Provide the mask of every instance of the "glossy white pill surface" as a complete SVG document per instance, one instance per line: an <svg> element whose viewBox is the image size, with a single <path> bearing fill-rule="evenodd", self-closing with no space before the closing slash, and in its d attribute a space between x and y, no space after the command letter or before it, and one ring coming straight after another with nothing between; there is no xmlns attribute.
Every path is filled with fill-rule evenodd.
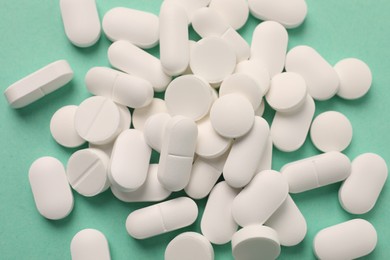
<svg viewBox="0 0 390 260"><path fill-rule="evenodd" d="M38 212L47 219L56 220L64 218L72 211L74 203L73 195L68 183L64 167L60 161L52 157L41 157L33 162L29 170L29 180L35 203Z"/></svg>
<svg viewBox="0 0 390 260"><path fill-rule="evenodd" d="M101 260L111 260L108 242L104 234L99 231L95 229L83 229L76 234L73 238L70 245L70 249L72 258L72 260L84 260L88 259Z"/></svg>
<svg viewBox="0 0 390 260"><path fill-rule="evenodd" d="M249 9L247 1L243 0L212 0L210 3L209 8L213 9L226 20L233 29L237 30L244 26L248 18L249 14Z"/></svg>
<svg viewBox="0 0 390 260"><path fill-rule="evenodd" d="M171 118L170 114L164 113L157 113L159 114L152 115L146 122L144 128L144 137L147 144L153 149L158 152L161 152L161 149L165 131L167 124Z"/></svg>
<svg viewBox="0 0 390 260"><path fill-rule="evenodd" d="M191 198L184 197L177 198L133 211L127 218L126 225L127 232L133 237L137 239L144 239L175 230L191 225L196 219L198 215L198 208L196 204Z"/></svg>
<svg viewBox="0 0 390 260"><path fill-rule="evenodd" d="M269 88L270 82L270 77L268 69L264 62L259 61L261 60L256 59L252 59L250 60L245 60L238 63L235 70L236 73L244 73L250 76L255 80L259 87L261 87L264 96L266 94Z"/></svg>
<svg viewBox="0 0 390 260"><path fill-rule="evenodd" d="M148 106L134 109L132 120L133 126L134 128L142 131L146 122L150 116L151 116L158 113L168 113L168 112L165 101L161 99L157 98L153 98L151 102Z"/></svg>
<svg viewBox="0 0 390 260"><path fill-rule="evenodd" d="M164 0L164 5L165 3L172 4L176 4L182 6L185 10L187 14L190 23L191 21L192 23L193 17L195 12L201 8L208 6L210 2L210 0Z"/></svg>
<svg viewBox="0 0 390 260"><path fill-rule="evenodd" d="M343 208L347 211L353 214L363 214L369 212L374 207L382 189L384 187L388 174L388 170L387 165L384 159L378 155L373 153L365 153L357 157L352 161L351 172L350 176L344 181L339 191L339 200Z"/></svg>
<svg viewBox="0 0 390 260"><path fill-rule="evenodd" d="M190 260L196 260L200 259L205 260L214 260L214 251L212 246L209 241L205 237L198 233L192 232L185 232L175 237L174 239L170 241L165 251L164 260L181 260L185 259Z"/></svg>
<svg viewBox="0 0 390 260"><path fill-rule="evenodd" d="M324 229L317 233L314 239L313 245L316 256L320 259L355 259L369 254L375 249L377 242L377 233L373 225L367 221L362 219L354 219Z"/></svg>

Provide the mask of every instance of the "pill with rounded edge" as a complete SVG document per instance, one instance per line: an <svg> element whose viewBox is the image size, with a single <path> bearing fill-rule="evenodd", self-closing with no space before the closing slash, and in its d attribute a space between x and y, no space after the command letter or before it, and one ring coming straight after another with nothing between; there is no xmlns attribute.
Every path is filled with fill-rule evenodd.
<svg viewBox="0 0 390 260"><path fill-rule="evenodd" d="M214 260L214 251L212 246L207 238L198 233L194 232L186 232L177 236L172 240L169 243L165 251L164 260L178 260L189 259Z"/></svg>
<svg viewBox="0 0 390 260"><path fill-rule="evenodd" d="M259 173L264 170L270 170L272 169L273 145L271 134L270 136L269 134L266 145L263 152L259 163L257 167L256 173Z"/></svg>
<svg viewBox="0 0 390 260"><path fill-rule="evenodd" d="M29 180L35 203L38 212L47 219L56 220L64 218L72 211L74 203L73 195L68 183L64 167L60 161L52 157L41 157L33 162L29 170Z"/></svg>
<svg viewBox="0 0 390 260"><path fill-rule="evenodd" d="M244 26L248 18L249 14L249 9L247 1L243 0L212 0L210 3L209 8L213 9L219 13L229 24L234 30L237 30Z"/></svg>
<svg viewBox="0 0 390 260"><path fill-rule="evenodd" d="M164 0L163 4L167 4L165 3L171 4L175 4L179 5L184 8L187 14L189 24L191 21L192 23L193 16L196 11L201 8L208 6L210 2L210 0Z"/></svg>
<svg viewBox="0 0 390 260"><path fill-rule="evenodd" d="M88 259L101 260L111 260L108 242L104 234L99 231L95 229L84 229L75 234L72 240L70 246L71 255L73 260L84 260Z"/></svg>
<svg viewBox="0 0 390 260"><path fill-rule="evenodd" d="M244 73L252 77L257 83L259 87L261 87L264 96L266 94L269 88L270 82L270 75L267 67L264 62L261 61L257 59L251 59L249 60L245 60L238 63L235 70L236 73Z"/></svg>
<svg viewBox="0 0 390 260"><path fill-rule="evenodd" d="M145 124L149 117L155 114L160 113L168 113L168 112L165 101L159 98L153 98L151 102L148 106L143 107L134 109L132 119L133 127L136 129L143 131L144 127Z"/></svg>
<svg viewBox="0 0 390 260"><path fill-rule="evenodd" d="M145 124L144 129L144 137L147 144L154 150L161 153L161 149L165 131L167 125L171 117L169 114L165 113L159 113L153 115L149 117Z"/></svg>
<svg viewBox="0 0 390 260"><path fill-rule="evenodd" d="M126 227L128 234L137 239L144 239L182 228L191 225L196 219L198 215L198 208L195 202L191 199L187 197L181 197L136 210L129 214L126 221Z"/></svg>

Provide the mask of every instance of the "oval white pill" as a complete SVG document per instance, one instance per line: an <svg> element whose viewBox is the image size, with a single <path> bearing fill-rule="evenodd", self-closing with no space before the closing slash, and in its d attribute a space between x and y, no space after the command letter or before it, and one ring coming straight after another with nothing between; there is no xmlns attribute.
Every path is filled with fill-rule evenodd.
<svg viewBox="0 0 390 260"><path fill-rule="evenodd" d="M100 21L98 12L95 0L60 0L60 4L61 14L66 35L71 42L75 45L79 47L87 47L91 46L97 42L100 37L101 31Z"/></svg>
<svg viewBox="0 0 390 260"><path fill-rule="evenodd" d="M83 229L76 234L73 238L70 245L70 249L72 258L72 260L83 260L87 259L102 260L111 260L108 242L104 234L99 231L95 229Z"/></svg>
<svg viewBox="0 0 390 260"><path fill-rule="evenodd" d="M357 99L365 95L369 90L371 86L372 82L372 74L370 69L367 64L360 60L355 58L348 58L340 61L334 66L334 69L338 75L339 79L339 89L337 95L342 98L350 100Z"/></svg>
<svg viewBox="0 0 390 260"><path fill-rule="evenodd" d="M177 236L172 240L169 243L165 251L164 259L167 260L199 259L206 260L214 260L214 251L212 246L209 241L205 237L198 233L192 232L186 232Z"/></svg>
<svg viewBox="0 0 390 260"><path fill-rule="evenodd" d="M164 135L167 124L171 118L170 114L164 113L160 113L150 116L145 124L144 129L144 137L147 144L153 149L158 152L161 152L161 149Z"/></svg>
<svg viewBox="0 0 390 260"><path fill-rule="evenodd" d="M266 94L269 88L270 82L270 77L268 69L264 63L257 59L252 59L250 60L245 60L238 63L235 70L236 73L244 73L252 77L257 83L259 87L261 87L264 96Z"/></svg>
<svg viewBox="0 0 390 260"><path fill-rule="evenodd" d="M353 214L363 214L369 212L374 207L382 189L384 187L388 174L388 169L385 160L378 155L371 153L365 153L357 157L352 161L351 172L350 176L344 181L339 191L339 200L343 208L347 211Z"/></svg>
<svg viewBox="0 0 390 260"><path fill-rule="evenodd" d="M184 197L177 198L133 211L127 218L126 225L127 232L133 237L137 239L144 239L175 230L191 225L196 219L198 215L198 208L196 204L191 198Z"/></svg>
<svg viewBox="0 0 390 260"><path fill-rule="evenodd" d="M372 224L365 220L361 219L354 219L324 229L317 233L314 239L313 245L316 256L320 259L355 259L370 254L375 249L377 242L377 233Z"/></svg>
<svg viewBox="0 0 390 260"><path fill-rule="evenodd" d="M41 157L33 162L29 170L29 180L35 203L38 212L47 219L56 220L64 218L72 211L74 203L73 195L67 180L65 170L61 162L52 157Z"/></svg>
<svg viewBox="0 0 390 260"><path fill-rule="evenodd" d="M237 30L244 26L248 18L249 14L249 9L247 1L243 0L212 0L210 3L209 8L213 9L219 13L229 24L234 30Z"/></svg>
<svg viewBox="0 0 390 260"><path fill-rule="evenodd" d="M232 138L236 138L244 135L249 132L253 125L254 121L254 112L252 104L246 98L239 94L228 94L217 99L212 106L210 112L210 117L211 123L214 129L221 135L225 137Z"/></svg>
<svg viewBox="0 0 390 260"><path fill-rule="evenodd" d="M149 117L155 114L162 113L168 113L168 109L167 109L165 101L161 99L157 98L153 98L150 104L147 106L140 108L135 108L133 114L132 119L133 127L141 131L144 129L144 126Z"/></svg>
<svg viewBox="0 0 390 260"><path fill-rule="evenodd" d="M141 48L151 48L157 45L159 38L159 19L155 14L133 9L121 7L117 7L110 10L104 15L102 23L103 30L108 39L112 41L122 40L126 40Z"/></svg>

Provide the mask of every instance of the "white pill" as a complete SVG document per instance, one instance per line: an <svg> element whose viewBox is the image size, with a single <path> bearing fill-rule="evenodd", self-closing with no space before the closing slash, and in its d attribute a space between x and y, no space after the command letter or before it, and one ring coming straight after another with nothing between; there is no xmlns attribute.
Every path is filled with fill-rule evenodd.
<svg viewBox="0 0 390 260"><path fill-rule="evenodd" d="M322 113L315 118L312 123L310 131L310 136L313 143L316 148L323 152L334 151L342 151L348 147L351 142L353 134L352 126L350 122L346 116L339 112L333 111L328 111Z"/></svg>
<svg viewBox="0 0 390 260"><path fill-rule="evenodd" d="M109 98L118 103L129 107L136 108L147 106L152 101L154 92L151 83L144 79L105 67L92 67L87 73L85 79L86 86L89 92L95 95L104 96Z"/></svg>
<svg viewBox="0 0 390 260"><path fill-rule="evenodd" d="M263 88L257 84L257 83L250 75L243 73L235 73L226 77L223 81L220 87L219 92L219 97L232 93L237 93L242 95L250 101L252 105L254 110L258 108L261 102L264 95Z"/></svg>
<svg viewBox="0 0 390 260"><path fill-rule="evenodd" d="M162 113L168 113L168 109L167 109L165 101L161 99L157 98L153 98L151 102L148 106L134 109L133 115L132 117L132 121L134 128L143 131L145 123L149 117L155 114Z"/></svg>
<svg viewBox="0 0 390 260"><path fill-rule="evenodd" d="M212 246L209 241L205 237L198 233L192 232L186 232L177 236L172 240L169 243L165 251L164 259L167 260L184 260L182 259L193 260L199 259L206 260L214 260L214 251Z"/></svg>
<svg viewBox="0 0 390 260"><path fill-rule="evenodd" d="M111 142L106 144L98 145L92 143L88 143L88 147L91 148L96 149L103 152L110 158L111 156L112 150L114 145L114 141Z"/></svg>
<svg viewBox="0 0 390 260"><path fill-rule="evenodd" d="M238 224L243 227L253 224L263 224L279 207L285 200L288 194L288 183L282 176L280 173L272 170L266 170L256 175L253 179L237 196L233 201L232 210L233 217Z"/></svg>
<svg viewBox="0 0 390 260"><path fill-rule="evenodd" d="M185 75L176 78L169 84L166 90L165 95L165 101L169 112L172 116L181 115L192 119L196 121L204 117L209 111L211 105L213 101L212 94L212 90L209 84L205 81L199 77L192 75Z"/></svg>
<svg viewBox="0 0 390 260"><path fill-rule="evenodd" d="M277 259L281 251L278 235L274 230L268 227L259 225L251 225L246 227L245 227L235 233L232 239L232 249L235 260L264 260Z"/></svg>
<svg viewBox="0 0 390 260"><path fill-rule="evenodd" d="M306 16L307 12L307 6L305 0L248 0L249 9L252 15L259 19L264 20L270 20L275 21L281 23L284 27L289 28L293 28L297 27L302 24Z"/></svg>
<svg viewBox="0 0 390 260"><path fill-rule="evenodd" d="M120 132L124 130L129 129L131 125L131 115L130 110L126 106L118 104L116 104L119 110L121 117L121 127L120 125L121 130Z"/></svg>
<svg viewBox="0 0 390 260"><path fill-rule="evenodd" d="M72 148L77 147L85 143L85 140L79 136L75 128L74 122L75 114L77 110L78 106L72 105L68 105L70 106L65 106L57 110L52 117L50 123L50 131L55 141L61 145L67 147Z"/></svg>
<svg viewBox="0 0 390 260"><path fill-rule="evenodd" d="M95 229L83 229L76 234L73 238L71 242L70 248L72 260L84 260L88 259L101 260L111 260L108 242L104 234L99 231Z"/></svg>
<svg viewBox="0 0 390 260"><path fill-rule="evenodd" d="M21 108L30 104L58 89L68 83L73 77L73 72L69 65L67 61L63 60L58 60L58 61L51 63L46 66L27 76L14 83L7 88L4 92L4 94L9 104L13 108Z"/></svg>
<svg viewBox="0 0 390 260"><path fill-rule="evenodd" d="M274 146L280 150L286 152L290 152L298 150L304 143L306 139L315 110L315 104L313 99L308 94L304 103L299 107L295 110L289 113L276 112L272 122L270 130Z"/></svg>
<svg viewBox="0 0 390 260"><path fill-rule="evenodd" d="M186 12L190 22L192 21L194 14L200 8L208 6L210 2L210 0L164 0L163 4L164 3L175 4L179 5L184 8Z"/></svg>
<svg viewBox="0 0 390 260"><path fill-rule="evenodd" d="M231 212L232 208L232 202L239 192L239 190L231 187L224 181L218 183L211 192L207 201L201 221L201 231L204 236L211 242L219 245L228 243L231 239L233 235L237 230L238 226L234 220Z"/></svg>
<svg viewBox="0 0 390 260"><path fill-rule="evenodd" d="M343 208L347 211L353 214L363 214L369 212L374 207L382 189L384 187L388 174L388 169L385 160L381 157L373 153L365 153L355 158L352 162L350 175L343 183L339 191L339 200Z"/></svg>
<svg viewBox="0 0 390 260"><path fill-rule="evenodd" d="M52 157L41 157L33 162L29 170L29 180L35 203L38 212L47 219L56 220L64 218L72 211L74 203L73 195L67 180L65 170L61 162Z"/></svg>
<svg viewBox="0 0 390 260"><path fill-rule="evenodd" d="M283 203L267 221L266 221L264 225L269 226L277 232L279 240L281 245L286 246L294 246L301 242L304 238L307 232L307 224L305 219L301 212L289 194L286 199Z"/></svg>
<svg viewBox="0 0 390 260"><path fill-rule="evenodd" d="M157 45L159 40L159 19L155 14L133 9L121 7L117 7L110 10L104 15L102 23L103 30L108 39L112 41L122 40L126 40L141 48L151 48Z"/></svg>
<svg viewBox="0 0 390 260"><path fill-rule="evenodd" d="M121 121L121 115L117 106L114 102L107 98L99 96L95 96L88 98L81 103L78 108L75 115L75 127L77 132L83 139L96 144L103 144L108 143L116 137L121 129L122 122Z"/></svg>
<svg viewBox="0 0 390 260"><path fill-rule="evenodd" d="M144 137L147 144L154 150L161 153L161 149L165 131L167 125L171 117L169 114L165 113L160 113L150 116L145 124L144 129Z"/></svg>
<svg viewBox="0 0 390 260"><path fill-rule="evenodd" d="M257 116L262 117L264 113L265 109L265 104L264 100L262 100L259 107L255 110L255 116Z"/></svg>
<svg viewBox="0 0 390 260"><path fill-rule="evenodd" d="M260 86L264 95L266 94L269 88L270 82L270 77L268 69L264 62L259 61L261 60L256 59L253 59L249 60L245 60L238 63L235 70L236 73L244 73L250 76L257 82L258 86Z"/></svg>
<svg viewBox="0 0 390 260"><path fill-rule="evenodd" d="M249 9L247 1L243 0L212 0L210 3L209 8L213 9L219 13L229 24L234 30L237 30L244 26L248 18L249 14Z"/></svg>
<svg viewBox="0 0 390 260"><path fill-rule="evenodd" d="M88 47L93 45L97 42L100 37L101 31L100 21L98 12L95 0L60 0L60 4L61 14L65 31L67 37L71 42L73 44L79 47Z"/></svg>
<svg viewBox="0 0 390 260"><path fill-rule="evenodd" d="M223 175L227 183L234 188L242 188L250 182L255 174L259 163L268 141L269 133L269 126L266 120L260 117L255 117L254 124L250 131L245 135L236 139L233 143L227 159L223 169Z"/></svg>
<svg viewBox="0 0 390 260"><path fill-rule="evenodd" d="M317 233L314 239L313 245L316 256L320 259L356 259L369 254L375 249L377 242L377 233L373 225L367 221L362 219L353 219L324 229Z"/></svg>
<svg viewBox="0 0 390 260"><path fill-rule="evenodd" d="M214 129L208 116L204 117L204 118L197 122L198 130L198 136L197 140L195 153L200 156L204 158L209 158L209 159L218 157L225 153L230 147L231 143L231 139L222 136L217 133Z"/></svg>
<svg viewBox="0 0 390 260"><path fill-rule="evenodd" d="M191 225L196 219L198 215L198 208L195 202L191 199L187 197L181 197L177 198L133 211L127 218L126 225L127 232L133 237L137 239L144 239L182 228Z"/></svg>
<svg viewBox="0 0 390 260"><path fill-rule="evenodd" d="M253 33L251 47L251 60L258 60L265 64L268 70L271 77L282 72L285 64L285 60L288 42L288 34L286 30L282 25L277 22L271 21L267 21L259 24L255 29Z"/></svg>
<svg viewBox="0 0 390 260"><path fill-rule="evenodd" d="M334 66L334 69L338 75L339 79L339 89L337 95L342 98L350 100L357 99L365 95L369 90L371 86L372 82L372 74L370 69L367 64L360 60L355 58L348 58L340 61Z"/></svg>
<svg viewBox="0 0 390 260"><path fill-rule="evenodd" d="M178 191L184 188L187 184L189 180L192 166L198 132L196 124L190 119L180 116L174 116L167 124L162 143L158 173L159 180L165 188L171 191Z"/></svg>
<svg viewBox="0 0 390 260"><path fill-rule="evenodd" d="M273 77L271 81L270 88L265 97L269 105L275 110L279 112L289 112L293 110L302 105L303 102L305 102L307 94L307 90L306 83L303 77L298 74L291 72L286 72L277 74Z"/></svg>
<svg viewBox="0 0 390 260"><path fill-rule="evenodd" d="M202 39L195 44L191 50L190 61L190 67L194 74L199 76L203 78L210 83L218 83L222 82L224 78L231 74L234 70L236 65L236 55L231 47L222 39L218 37L213 36L211 37L207 37Z"/></svg>
<svg viewBox="0 0 390 260"><path fill-rule="evenodd" d="M68 161L66 171L68 180L73 189L83 196L91 197L101 193L109 188L110 183L107 176L109 161L109 157L103 152L96 149L87 148L89 149L85 149L79 150L72 154Z"/></svg>
<svg viewBox="0 0 390 260"><path fill-rule="evenodd" d="M264 149L259 163L257 167L256 173L259 173L264 170L271 170L272 168L273 147L273 144L271 135L269 135L267 141L266 145Z"/></svg>
<svg viewBox="0 0 390 260"><path fill-rule="evenodd" d="M157 164L151 164L149 167L147 177L145 183L140 187L136 190L131 192L124 192L118 189L114 186L111 186L111 190L114 196L120 200L124 202L148 202L161 201L166 199L171 193L171 192L167 190L162 186L158 180L157 174L158 166Z"/></svg>
<svg viewBox="0 0 390 260"><path fill-rule="evenodd" d="M236 55L236 57L237 63L241 61L243 61L249 59L250 55L250 47L246 40L235 30L233 28L229 28L225 33L221 35L221 39L225 40L234 51Z"/></svg>
<svg viewBox="0 0 390 260"><path fill-rule="evenodd" d="M289 193L298 193L317 188L327 185L345 180L350 175L351 169L351 162L347 156L339 152L328 152L286 164L281 170L282 175L287 181L289 185Z"/></svg>
<svg viewBox="0 0 390 260"><path fill-rule="evenodd" d="M308 46L296 46L288 52L286 57L285 68L287 72L294 72L301 75L305 79L309 94L316 100L328 100L336 94L339 88L339 79L337 73L329 63L314 49Z"/></svg>
<svg viewBox="0 0 390 260"><path fill-rule="evenodd" d="M139 48L133 44L129 42L123 40L119 40L110 45L108 52L108 58L110 63L113 67L135 76L142 78L149 81L152 84L155 91L160 92L164 91L171 80L171 77L166 74L163 70L160 60L155 57L147 52Z"/></svg>
<svg viewBox="0 0 390 260"><path fill-rule="evenodd" d="M228 94L217 99L212 106L210 112L210 118L213 128L221 135L225 137L231 138L235 138L240 137L244 135L249 132L253 125L254 121L254 112L252 104L246 98L239 94Z"/></svg>
<svg viewBox="0 0 390 260"><path fill-rule="evenodd" d="M136 190L143 185L146 179L151 155L151 148L146 144L143 133L141 131L134 129L127 129L118 136L115 142L110 160L109 176L108 176L112 184L118 189L126 192L130 192Z"/></svg>

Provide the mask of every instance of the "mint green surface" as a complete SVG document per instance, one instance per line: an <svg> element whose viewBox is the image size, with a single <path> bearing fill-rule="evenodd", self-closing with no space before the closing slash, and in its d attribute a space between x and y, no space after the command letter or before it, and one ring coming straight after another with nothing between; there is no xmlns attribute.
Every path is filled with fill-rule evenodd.
<svg viewBox="0 0 390 260"><path fill-rule="evenodd" d="M95 228L103 232L109 241L112 259L163 259L165 247L178 233L191 230L200 232L200 218L207 200L198 201L200 212L197 222L185 229L141 241L130 238L125 229L125 221L128 213L151 203L123 203L114 198L110 191L93 198L85 198L74 192L75 204L73 212L64 220L50 221L40 216L35 207L28 180L28 169L33 161L42 156L53 156L66 164L69 157L76 149L63 148L52 139L49 128L50 119L54 112L62 106L79 103L89 96L84 84L84 77L89 68L96 66L109 66L106 53L110 43L104 35L95 46L85 49L74 47L65 36L61 19L58 0L0 0L0 7L0 85L2 92L15 81L58 59L67 59L75 73L73 80L64 88L25 108L18 110L11 109L4 98L0 97L0 129L1 137L0 176L0 259L70 259L70 242L75 233L84 228ZM317 107L316 114L329 110L341 111L350 119L354 129L352 144L344 151L351 160L363 152L376 152L390 163L390 104L390 31L389 26L390 0L330 0L324 1L308 0L308 17L299 29L289 30L289 48L303 44L312 46L332 64L346 57L357 57L366 62L372 70L374 80L370 93L356 101L347 101L336 97L326 102L316 102ZM387 182L374 209L361 217L349 214L342 209L338 201L338 184L292 196L308 222L308 232L306 238L297 246L289 248L283 247L280 259L313 259L312 242L316 233L323 228L357 217L369 220L376 228L379 238L376 250L364 259L390 259L390 190ZM158 13L161 0L97 0L100 17L113 7L122 6ZM287 162L319 154L308 139L301 149L293 153L285 153L274 150L273 169L278 170ZM230 244L215 247L215 259L232 259ZM247 24L240 32L250 43L252 32L259 21L251 17ZM273 112L266 106L265 118L271 123ZM153 54L158 54L158 47L151 50ZM185 195L182 191L170 197ZM155 155L151 161L155 163L159 160ZM192 33L193 39L200 39Z"/></svg>

